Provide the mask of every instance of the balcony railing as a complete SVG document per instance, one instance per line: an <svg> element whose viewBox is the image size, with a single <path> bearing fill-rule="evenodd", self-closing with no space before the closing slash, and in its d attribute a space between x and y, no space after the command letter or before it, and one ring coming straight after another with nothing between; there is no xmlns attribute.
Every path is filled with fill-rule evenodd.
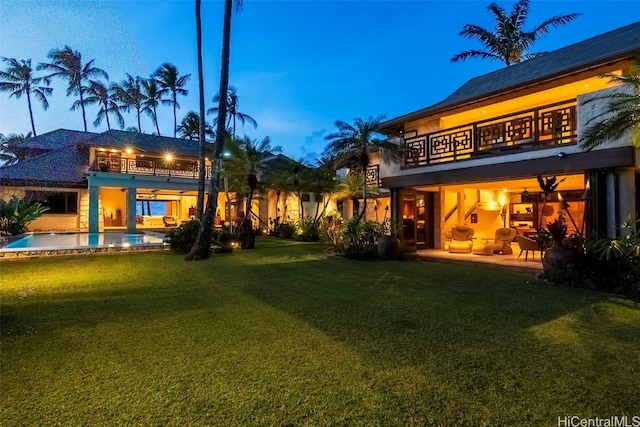
<svg viewBox="0 0 640 427"><path fill-rule="evenodd" d="M129 174L191 178L197 179L199 172L198 163L169 162L162 160L126 159L111 155L97 155L92 166L92 170L97 171ZM206 165L205 173L207 180L211 175L211 167Z"/></svg>
<svg viewBox="0 0 640 427"><path fill-rule="evenodd" d="M576 102L572 100L469 124L413 137L405 139L405 152L404 167L410 168L439 163L475 158L489 154L497 154L505 151L531 149L537 147L552 147L576 142Z"/></svg>
<svg viewBox="0 0 640 427"><path fill-rule="evenodd" d="M377 187L381 186L381 183L379 175L379 165L373 165L367 167L366 174L366 184L369 186L373 186ZM360 176L360 170L356 169L350 169L348 175L351 176L356 176L356 177Z"/></svg>

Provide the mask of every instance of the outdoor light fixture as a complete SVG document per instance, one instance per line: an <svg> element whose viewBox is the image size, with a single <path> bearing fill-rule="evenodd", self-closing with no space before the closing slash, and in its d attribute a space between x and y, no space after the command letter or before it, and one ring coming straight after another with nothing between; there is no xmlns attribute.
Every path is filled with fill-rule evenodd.
<svg viewBox="0 0 640 427"><path fill-rule="evenodd" d="M126 147L126 152L127 154L131 154L133 151L129 146L127 149Z"/></svg>
<svg viewBox="0 0 640 427"><path fill-rule="evenodd" d="M165 160L168 162L172 161L173 157L171 154L166 154L165 156Z"/></svg>

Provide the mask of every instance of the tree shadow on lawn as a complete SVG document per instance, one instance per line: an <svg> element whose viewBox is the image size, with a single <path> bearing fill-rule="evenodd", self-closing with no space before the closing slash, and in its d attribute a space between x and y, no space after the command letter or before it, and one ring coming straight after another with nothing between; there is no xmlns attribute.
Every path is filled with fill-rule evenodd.
<svg viewBox="0 0 640 427"><path fill-rule="evenodd" d="M272 275L262 266L247 268L243 289L253 296L311 325L355 351L374 369L419 370L425 375L498 411L504 411L505 398L520 402L513 407L545 424L551 421L539 411L547 411L548 416L579 410L631 411L639 400L640 382L632 354L640 352L640 337L636 334L640 320L639 312L631 308L629 324L621 332L619 323L606 316L591 316L593 311L609 303L602 295L570 289L538 284L529 276L502 271L425 262L361 263L332 258L314 263L279 265ZM558 319L579 320L570 340L559 342L536 336L532 331L538 327L551 337L558 332L552 323ZM628 388L611 386L630 375L635 375ZM262 281L252 281L249 272L260 269ZM542 409L532 406L533 401L541 401ZM424 398L439 398L436 394Z"/></svg>

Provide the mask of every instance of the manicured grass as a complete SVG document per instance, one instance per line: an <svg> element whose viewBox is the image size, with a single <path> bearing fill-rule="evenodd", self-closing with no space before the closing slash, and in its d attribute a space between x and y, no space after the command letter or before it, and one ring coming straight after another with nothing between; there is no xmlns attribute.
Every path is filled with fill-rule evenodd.
<svg viewBox="0 0 640 427"><path fill-rule="evenodd" d="M558 416L602 417L640 414L640 310L601 295L538 284L528 275L426 262L367 263L324 256L324 246L261 238L256 250L217 255L205 262L189 263L170 253L93 256L0 263L1 295L0 420L1 425L328 425L556 426Z"/></svg>

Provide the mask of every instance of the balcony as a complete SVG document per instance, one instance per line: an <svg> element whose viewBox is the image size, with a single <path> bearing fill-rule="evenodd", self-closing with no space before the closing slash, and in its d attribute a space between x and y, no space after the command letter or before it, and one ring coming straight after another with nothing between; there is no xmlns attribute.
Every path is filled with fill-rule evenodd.
<svg viewBox="0 0 640 427"><path fill-rule="evenodd" d="M186 162L174 161L168 162L164 160L130 159L122 158L118 155L111 154L105 155L101 154L96 156L91 168L94 171L128 174L169 177L189 178L198 179L199 168L197 162ZM205 171L206 179L210 178L211 174L211 166L206 166Z"/></svg>
<svg viewBox="0 0 640 427"><path fill-rule="evenodd" d="M489 155L499 155L521 150L529 150L576 143L577 136L576 115L576 100L570 100L508 115L434 132L405 139L405 147L404 168L410 168L482 157Z"/></svg>
<svg viewBox="0 0 640 427"><path fill-rule="evenodd" d="M380 187L381 185L380 177L379 172L379 165L371 165L373 166L368 166L365 174L366 176L366 182L367 186ZM348 173L349 177L350 176L360 177L360 170L356 169L350 169Z"/></svg>

